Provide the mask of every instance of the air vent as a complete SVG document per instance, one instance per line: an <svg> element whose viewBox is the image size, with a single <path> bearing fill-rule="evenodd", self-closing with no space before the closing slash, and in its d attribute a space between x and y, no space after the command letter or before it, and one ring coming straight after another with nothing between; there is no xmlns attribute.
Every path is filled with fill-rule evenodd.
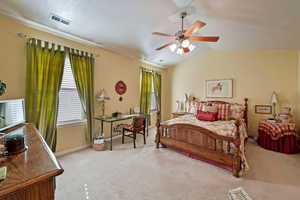
<svg viewBox="0 0 300 200"><path fill-rule="evenodd" d="M63 18L57 15L51 13L50 16L50 20L57 22L55 23L60 23L68 26L71 22L72 21Z"/></svg>

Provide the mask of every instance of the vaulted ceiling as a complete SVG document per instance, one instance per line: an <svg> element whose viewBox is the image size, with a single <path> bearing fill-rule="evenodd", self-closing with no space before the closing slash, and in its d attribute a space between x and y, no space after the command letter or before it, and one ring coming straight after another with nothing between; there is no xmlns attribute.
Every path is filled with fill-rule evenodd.
<svg viewBox="0 0 300 200"><path fill-rule="evenodd" d="M244 0L88 0L0 0L0 11L15 17L25 19L98 44L106 48L124 55L166 66L177 63L195 54L212 49L228 49L251 50L274 49L300 49L300 0L254 0L248 1ZM195 43L197 47L194 52L181 56L173 53L167 48L160 51L154 50L171 39L151 35L154 31L174 34L180 27L179 13L182 11L187 11L189 15L186 20L185 27L189 26L197 19L208 23L195 35L216 35L221 37L218 43ZM56 23L50 20L51 12L71 21L69 26Z"/></svg>

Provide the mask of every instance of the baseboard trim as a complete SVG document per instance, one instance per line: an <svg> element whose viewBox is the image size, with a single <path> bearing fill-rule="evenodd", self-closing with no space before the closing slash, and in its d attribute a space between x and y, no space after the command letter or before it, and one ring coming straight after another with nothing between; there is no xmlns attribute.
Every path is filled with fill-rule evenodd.
<svg viewBox="0 0 300 200"><path fill-rule="evenodd" d="M81 146L70 149L63 151L55 153L55 156L58 157L59 157L69 154L79 151L86 149L91 147L91 144L89 144L87 145Z"/></svg>
<svg viewBox="0 0 300 200"><path fill-rule="evenodd" d="M122 137L122 135L115 135L117 136L113 136L112 139L112 140ZM110 137L103 139L107 142L108 141L109 142L110 141Z"/></svg>

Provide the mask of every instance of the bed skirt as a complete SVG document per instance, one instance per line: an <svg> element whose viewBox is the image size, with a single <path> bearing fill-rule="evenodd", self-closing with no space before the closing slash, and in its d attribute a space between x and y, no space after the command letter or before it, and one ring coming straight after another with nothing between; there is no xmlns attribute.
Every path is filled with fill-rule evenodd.
<svg viewBox="0 0 300 200"><path fill-rule="evenodd" d="M299 148L297 143L297 139L296 136L292 135L286 135L282 137L281 137L277 140L275 140L271 139L270 135L261 130L259 130L259 135L257 141L260 146L266 149L278 152L289 154L294 154L299 152Z"/></svg>
<svg viewBox="0 0 300 200"><path fill-rule="evenodd" d="M195 154L187 152L177 148L169 146L163 145L166 147L174 151L182 154L188 157L198 160L203 161L216 166L227 170L231 171L233 170L231 166L228 166L222 163L220 163L216 161L211 160Z"/></svg>

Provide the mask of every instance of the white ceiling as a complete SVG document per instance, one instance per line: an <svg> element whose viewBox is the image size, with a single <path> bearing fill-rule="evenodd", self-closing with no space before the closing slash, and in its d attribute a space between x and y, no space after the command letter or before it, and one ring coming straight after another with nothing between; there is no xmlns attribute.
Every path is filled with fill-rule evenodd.
<svg viewBox="0 0 300 200"><path fill-rule="evenodd" d="M165 66L177 63L188 57L210 49L240 49L244 50L271 49L300 49L300 0L177 0L61 0L0 0L0 9L13 16L31 21L95 43L102 44L105 48L110 49L124 55L134 57L138 59L144 58L148 61ZM160 51L153 50L170 40L150 34L155 31L173 34L180 28L179 12L186 9L191 15L187 17L186 26L190 25L196 20L204 21L208 24L199 31L198 35L209 35L221 37L218 43L198 43L195 51L183 56L176 55L167 48ZM49 20L51 12L72 21L69 26L57 24Z"/></svg>

